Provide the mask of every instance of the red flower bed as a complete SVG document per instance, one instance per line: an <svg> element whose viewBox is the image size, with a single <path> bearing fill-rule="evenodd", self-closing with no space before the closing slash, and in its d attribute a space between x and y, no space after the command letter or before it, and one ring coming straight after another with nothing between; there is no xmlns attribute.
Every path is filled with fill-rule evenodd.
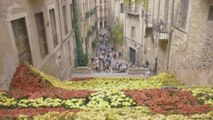
<svg viewBox="0 0 213 120"><path fill-rule="evenodd" d="M13 97L18 98L22 98L26 97L34 99L36 98L45 97L52 98L56 98L58 97L63 99L78 98L84 98L88 96L92 93L93 93L93 91L83 90L70 90L72 91L58 89L56 88L52 89L49 89L41 90L33 92L29 92L20 90L12 90L9 92Z"/></svg>
<svg viewBox="0 0 213 120"><path fill-rule="evenodd" d="M70 90L65 90L57 88L54 87L43 80L42 80L40 76L33 73L27 65L23 64L24 65L20 65L17 69L17 71L12 80L11 84L11 88L9 92L13 97L18 98L28 97L31 98L47 97L54 98L59 97L64 99L73 98L83 98L90 95L94 91L82 90L74 90L68 91Z"/></svg>
<svg viewBox="0 0 213 120"><path fill-rule="evenodd" d="M81 81L88 81L93 79L93 77L85 77L81 78L77 77L75 78L71 78L73 79L69 81L73 81L76 82Z"/></svg>
<svg viewBox="0 0 213 120"><path fill-rule="evenodd" d="M173 113L178 114L176 113L188 115L190 114L203 113L213 110L210 106L206 105L200 105L198 101L198 99L193 96L192 96L191 92L187 91L175 90L155 89L149 89L141 91L139 90L125 91L125 94L131 96L134 101L139 105L144 105L149 107L153 112L158 113L169 114Z"/></svg>
<svg viewBox="0 0 213 120"><path fill-rule="evenodd" d="M33 108L17 109L0 109L0 119L2 119L8 117L18 117L20 115L26 115L30 117L32 117L32 116L41 114L41 115L46 113L55 111L56 112L71 112L76 113L82 110L76 109L70 109L70 110L62 108L63 107L58 107L60 108Z"/></svg>

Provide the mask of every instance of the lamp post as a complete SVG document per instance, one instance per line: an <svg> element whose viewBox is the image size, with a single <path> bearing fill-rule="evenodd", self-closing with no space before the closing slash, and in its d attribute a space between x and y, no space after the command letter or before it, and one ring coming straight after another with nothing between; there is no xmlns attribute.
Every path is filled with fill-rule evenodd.
<svg viewBox="0 0 213 120"><path fill-rule="evenodd" d="M165 25L163 21L161 19L158 25L159 31L159 33L163 33L163 32Z"/></svg>
<svg viewBox="0 0 213 120"><path fill-rule="evenodd" d="M157 25L157 29L159 29L157 31L158 33L156 37L157 37L156 46L156 50L157 48L156 52L155 65L155 75L157 73L157 69L158 63L157 65L158 57L158 44L161 33L163 33L163 32L165 25L163 21L161 19L160 21Z"/></svg>

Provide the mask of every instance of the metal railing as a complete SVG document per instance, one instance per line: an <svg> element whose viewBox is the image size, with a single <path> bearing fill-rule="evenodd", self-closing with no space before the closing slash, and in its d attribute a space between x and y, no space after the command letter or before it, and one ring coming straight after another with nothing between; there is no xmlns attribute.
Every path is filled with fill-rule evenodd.
<svg viewBox="0 0 213 120"><path fill-rule="evenodd" d="M126 13L138 15L140 14L140 10L139 7L135 6L125 6L123 7L124 9L125 14Z"/></svg>

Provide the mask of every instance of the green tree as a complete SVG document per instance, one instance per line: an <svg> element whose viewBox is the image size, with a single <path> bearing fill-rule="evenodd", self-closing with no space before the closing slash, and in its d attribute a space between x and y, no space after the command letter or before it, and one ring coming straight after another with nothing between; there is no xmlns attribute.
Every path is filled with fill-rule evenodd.
<svg viewBox="0 0 213 120"><path fill-rule="evenodd" d="M122 24L118 23L118 25L117 23L113 30L113 36L115 40L115 42L121 44L123 41L123 28Z"/></svg>
<svg viewBox="0 0 213 120"><path fill-rule="evenodd" d="M127 5L133 5L131 4L136 3L136 5L143 3L146 10L147 12L148 10L148 8L149 0L124 0L124 4Z"/></svg>
<svg viewBox="0 0 213 120"><path fill-rule="evenodd" d="M131 5L133 3L139 4L144 1L146 0L124 0L124 4L127 5Z"/></svg>
<svg viewBox="0 0 213 120"><path fill-rule="evenodd" d="M98 37L98 35L96 35L96 37L94 41L92 43L92 49L95 50L97 48L99 40Z"/></svg>

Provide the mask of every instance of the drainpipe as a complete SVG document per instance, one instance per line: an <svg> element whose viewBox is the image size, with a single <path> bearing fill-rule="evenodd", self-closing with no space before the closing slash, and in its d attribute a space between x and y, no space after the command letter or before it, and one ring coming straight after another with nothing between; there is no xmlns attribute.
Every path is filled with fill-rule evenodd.
<svg viewBox="0 0 213 120"><path fill-rule="evenodd" d="M152 11L153 17L152 15L152 20L153 20L155 9L155 0L153 0L153 4L152 8L153 7Z"/></svg>
<svg viewBox="0 0 213 120"><path fill-rule="evenodd" d="M170 23L171 23L170 27L169 40L168 45L168 49L167 62L166 71L168 71L170 62L169 58L170 60L171 43L173 32L173 26L174 12L174 8L175 0L171 1L173 2L172 5L172 12L171 19Z"/></svg>
<svg viewBox="0 0 213 120"><path fill-rule="evenodd" d="M156 38L156 52L155 65L155 75L157 73L158 59L158 51L159 53L158 49L159 35L157 35ZM158 3L158 10L157 21L157 25L158 27L159 18L160 10L160 6L161 0L159 0Z"/></svg>
<svg viewBox="0 0 213 120"><path fill-rule="evenodd" d="M145 43L144 36L144 21L142 17L143 16L145 16L145 14L144 14L146 12L144 12L142 13L141 11L141 25L142 29L141 42L141 47L140 45L141 51L141 61L140 59L141 63L141 67L142 67L143 61L144 47ZM144 11L144 8L143 9ZM142 15L142 14L143 14L143 15Z"/></svg>
<svg viewBox="0 0 213 120"><path fill-rule="evenodd" d="M61 36L63 36L62 34L62 30L61 26L62 28L61 19L60 9L59 0L57 0L58 8L59 19L59 23L60 27L58 28L60 28L61 40L62 41L63 41L63 37Z"/></svg>
<svg viewBox="0 0 213 120"><path fill-rule="evenodd" d="M127 46L126 33L126 19L127 15L124 11L124 20L125 18L124 22L125 20L124 25L124 40L125 42L124 47L126 48L127 47L126 44ZM126 53L122 53L125 55L124 58L127 59L127 55L128 57L127 52L127 50L130 48L128 48L123 51Z"/></svg>
<svg viewBox="0 0 213 120"><path fill-rule="evenodd" d="M161 0L159 0L158 5L158 11L157 22L159 21L160 8L160 6Z"/></svg>

